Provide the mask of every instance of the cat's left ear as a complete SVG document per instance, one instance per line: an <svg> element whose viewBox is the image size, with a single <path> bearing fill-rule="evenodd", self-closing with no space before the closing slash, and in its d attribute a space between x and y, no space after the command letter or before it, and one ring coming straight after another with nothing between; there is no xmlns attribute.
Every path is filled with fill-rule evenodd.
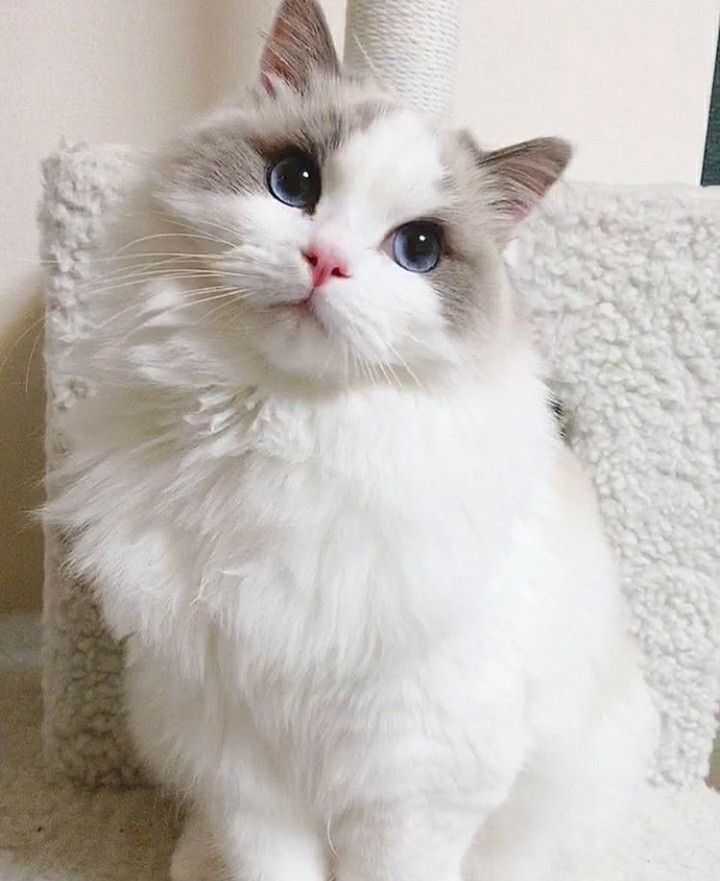
<svg viewBox="0 0 720 881"><path fill-rule="evenodd" d="M558 138L539 138L491 152L483 152L474 146L475 159L481 182L484 200L491 210L493 223L501 243L510 238L515 227L532 211L562 174L571 159L572 149L566 141Z"/></svg>
<svg viewBox="0 0 720 881"><path fill-rule="evenodd" d="M273 80L280 79L299 92L304 91L313 75L318 69L330 74L339 74L340 66L327 23L321 8L315 0L283 0L265 45L261 60L260 71L261 84L268 94L274 94Z"/></svg>

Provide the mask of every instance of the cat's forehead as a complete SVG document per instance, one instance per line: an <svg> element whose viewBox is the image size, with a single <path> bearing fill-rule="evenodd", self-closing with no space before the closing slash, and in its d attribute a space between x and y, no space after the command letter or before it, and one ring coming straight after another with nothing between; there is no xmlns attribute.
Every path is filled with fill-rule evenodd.
<svg viewBox="0 0 720 881"><path fill-rule="evenodd" d="M266 169L290 150L299 150L313 155L321 169L323 199L360 202L373 207L380 221L399 222L425 215L445 215L449 205L457 195L453 157L442 134L425 118L400 106L385 96L344 81L320 81L304 96L287 90L258 99L253 106L215 117L185 138L165 166L165 183L171 188L220 194L253 195L266 190Z"/></svg>
<svg viewBox="0 0 720 881"><path fill-rule="evenodd" d="M408 219L422 215L436 213L446 197L445 188L448 176L437 135L424 119L408 111L393 110L375 116L363 126L356 127L349 132L347 138L328 154L323 168L326 193L330 198L372 202L394 217L406 215Z"/></svg>
<svg viewBox="0 0 720 881"><path fill-rule="evenodd" d="M373 94L338 80L323 87L322 81L305 96L287 95L283 99L265 103L251 140L261 153L271 158L290 146L308 151L316 157L323 170L324 194L331 191L345 196L376 197L388 204L404 202L410 210L431 211L440 196L443 184L450 176L438 134L426 119L400 106L382 94Z"/></svg>

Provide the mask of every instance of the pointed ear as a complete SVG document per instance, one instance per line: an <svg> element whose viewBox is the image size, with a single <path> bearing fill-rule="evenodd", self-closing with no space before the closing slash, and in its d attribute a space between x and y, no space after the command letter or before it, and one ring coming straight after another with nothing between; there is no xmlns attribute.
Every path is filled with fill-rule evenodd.
<svg viewBox="0 0 720 881"><path fill-rule="evenodd" d="M270 94L274 93L273 80L280 79L299 92L304 91L314 71L320 69L332 74L339 73L340 65L322 9L315 0L283 0L265 45L261 60L260 75L262 86Z"/></svg>
<svg viewBox="0 0 720 881"><path fill-rule="evenodd" d="M561 175L570 161L572 150L566 141L556 138L540 138L495 151L485 153L477 151L477 163L482 176L483 187L488 195L489 206L493 213L499 237L504 242L510 237L515 226L531 212Z"/></svg>

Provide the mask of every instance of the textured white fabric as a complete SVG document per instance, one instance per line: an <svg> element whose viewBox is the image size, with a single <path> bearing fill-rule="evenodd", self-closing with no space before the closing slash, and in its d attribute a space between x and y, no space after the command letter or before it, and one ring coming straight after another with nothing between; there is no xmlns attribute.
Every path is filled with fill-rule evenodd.
<svg viewBox="0 0 720 881"><path fill-rule="evenodd" d="M402 97L406 102L420 111L439 116L449 112L452 99L459 33L459 0L348 0L345 46L345 61L349 69L370 72L382 86Z"/></svg>
<svg viewBox="0 0 720 881"><path fill-rule="evenodd" d="M718 592L720 401L720 252L720 195L693 188L625 189L573 186L558 194L547 211L526 225L514 253L514 276L531 313L540 343L549 352L551 375L569 411L571 442L594 475L607 528L622 563L624 583L645 653L647 674L664 715L664 734L656 772L659 779L680 784L698 780L706 773L717 702L720 653L720 612ZM103 632L86 586L70 580L61 568L63 551L61 538L47 530L45 681L45 743L53 767L91 785L134 781L138 774L124 735L119 698L120 651ZM41 210L42 256L53 263L47 275L48 460L63 450L55 428L55 414L85 391L73 375L72 346L82 328L86 261L101 228L103 215L121 193L131 157L124 148L77 148L60 150L45 163L45 199Z"/></svg>
<svg viewBox="0 0 720 881"><path fill-rule="evenodd" d="M135 783L140 777L130 749L122 718L120 690L121 649L105 633L85 585L76 583L63 568L63 539L55 530L45 527L45 558L43 688L46 708L44 742L49 769L91 786ZM46 387L46 464L50 471L65 448L65 440L58 430L55 416L87 392L72 368L73 343L83 331L84 282L89 272L88 263L107 210L121 195L133 151L119 147L100 147L92 149L61 149L43 164L44 196L39 213L42 258L53 265L45 277L46 305L45 339ZM49 498L56 491L51 478L45 480Z"/></svg>
<svg viewBox="0 0 720 881"><path fill-rule="evenodd" d="M623 584L645 654L646 672L665 720L657 776L682 785L706 775L720 686L720 381L720 189L576 186L557 189L551 202L524 229L514 252L516 282L531 310L539 343L547 354L555 391L570 413L570 441L594 477L607 530L622 565Z"/></svg>

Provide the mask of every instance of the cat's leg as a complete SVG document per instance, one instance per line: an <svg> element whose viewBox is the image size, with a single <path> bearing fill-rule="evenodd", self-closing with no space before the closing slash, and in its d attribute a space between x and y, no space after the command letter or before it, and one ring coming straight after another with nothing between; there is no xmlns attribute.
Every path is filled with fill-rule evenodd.
<svg viewBox="0 0 720 881"><path fill-rule="evenodd" d="M621 698L598 714L594 724L576 731L575 737L564 739L560 733L529 763L516 781L507 801L490 815L479 831L468 856L466 881L571 881L592 876L602 862L604 852L615 847L636 801L644 791L645 779L657 732L657 719L644 685L624 682Z"/></svg>
<svg viewBox="0 0 720 881"><path fill-rule="evenodd" d="M479 821L474 814L461 811L438 811L429 807L420 810L396 808L357 813L345 817L332 832L331 839L337 862L335 872L336 881L453 881L460 881L463 861Z"/></svg>
<svg viewBox="0 0 720 881"><path fill-rule="evenodd" d="M213 829L229 873L227 877L235 881L327 881L328 875L327 857L321 836L318 832L300 819L281 810L262 810L246 808L236 809L216 814L213 823Z"/></svg>
<svg viewBox="0 0 720 881"><path fill-rule="evenodd" d="M572 765L554 762L550 764L530 765L518 779L510 797L480 828L468 856L465 875L466 881L572 881L588 876L609 844L609 826L615 808L621 815L625 806L625 796L611 784L601 791L599 779L594 781L578 766L574 775ZM618 800L612 798L611 792L616 792Z"/></svg>
<svg viewBox="0 0 720 881"><path fill-rule="evenodd" d="M210 825L197 811L189 815L175 848L170 867L170 881L290 881L327 881L327 867L325 855L319 837L299 824L287 820L279 822L277 816L270 817L243 811L216 816Z"/></svg>
<svg viewBox="0 0 720 881"><path fill-rule="evenodd" d="M209 824L197 811L193 811L188 816L174 850L169 873L171 881L221 881L224 876L224 871Z"/></svg>
<svg viewBox="0 0 720 881"><path fill-rule="evenodd" d="M558 860L556 849L560 834L572 834L572 830L564 824L566 810L570 804L570 792L565 792L557 780L551 781L527 771L521 775L508 799L480 828L467 858L465 875L468 881L546 881L551 875L552 865Z"/></svg>
<svg viewBox="0 0 720 881"><path fill-rule="evenodd" d="M548 767L538 770L531 766L518 780L508 800L480 828L468 856L465 875L466 881L573 881L588 876L609 843L608 823L612 818L612 810L606 795L581 772L573 779L567 766ZM618 791L617 809L621 814L625 806L623 797Z"/></svg>
<svg viewBox="0 0 720 881"><path fill-rule="evenodd" d="M188 688L186 682L174 680L174 670L155 661L155 656L134 644L126 670L126 691L129 722L137 745L147 764L167 786L192 795L205 820L192 817L178 843L171 873L172 881L206 881L205 873L193 877L192 871L204 872L214 849L225 870L222 881L327 881L326 865L321 836L309 827L301 806L294 799L290 788L283 785L269 769L270 762L240 712L222 725L212 715L213 701L219 701L209 680L203 691Z"/></svg>

